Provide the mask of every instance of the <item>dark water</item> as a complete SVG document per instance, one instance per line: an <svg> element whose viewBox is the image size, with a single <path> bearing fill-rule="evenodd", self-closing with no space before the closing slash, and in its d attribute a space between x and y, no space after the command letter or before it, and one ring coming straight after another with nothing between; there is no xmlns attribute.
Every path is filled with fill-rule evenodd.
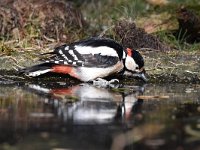
<svg viewBox="0 0 200 150"><path fill-rule="evenodd" d="M200 85L169 84L157 85L153 84L125 86L121 86L117 88L100 88L87 84L83 84L71 86L66 86L65 82L59 82L55 84L47 85L42 83L38 84L18 83L19 84L6 83L0 85L0 149L7 150L31 150L42 149L63 150L106 149L117 150L126 149L137 150L141 149L148 150L166 150L170 149L179 150L195 150L200 149Z"/></svg>

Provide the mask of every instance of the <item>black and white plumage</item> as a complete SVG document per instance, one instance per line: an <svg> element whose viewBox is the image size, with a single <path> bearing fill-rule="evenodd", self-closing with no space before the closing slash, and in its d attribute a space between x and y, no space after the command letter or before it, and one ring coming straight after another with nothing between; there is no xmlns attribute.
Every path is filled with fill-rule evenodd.
<svg viewBox="0 0 200 150"><path fill-rule="evenodd" d="M47 53L45 54L50 56L41 64L37 65L27 68L23 69L22 73L23 72L28 76L32 76L32 77L40 75L48 72L52 72L68 74L80 80L85 82L93 80L97 78L101 78L117 73L122 72L129 75L132 74L142 72L144 71L144 61L141 55L137 51L129 49L125 49L118 43L111 39L103 38L89 38L81 41L63 45L55 48L53 52Z"/></svg>

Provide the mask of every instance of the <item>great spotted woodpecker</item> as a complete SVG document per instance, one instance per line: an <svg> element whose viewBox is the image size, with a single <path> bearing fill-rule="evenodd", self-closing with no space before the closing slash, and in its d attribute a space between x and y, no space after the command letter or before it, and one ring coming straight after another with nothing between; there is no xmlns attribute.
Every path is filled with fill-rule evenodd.
<svg viewBox="0 0 200 150"><path fill-rule="evenodd" d="M33 77L50 72L60 73L67 74L84 82L92 81L98 78L103 78L113 74L120 73L124 75L138 76L144 80L146 80L144 73L145 72L144 67L144 62L143 58L139 52L135 50L129 48L125 49L118 43L111 39L94 37L88 39L60 46L54 49L54 51L49 53L44 53L50 55L41 64L26 68L21 71L28 76Z"/></svg>

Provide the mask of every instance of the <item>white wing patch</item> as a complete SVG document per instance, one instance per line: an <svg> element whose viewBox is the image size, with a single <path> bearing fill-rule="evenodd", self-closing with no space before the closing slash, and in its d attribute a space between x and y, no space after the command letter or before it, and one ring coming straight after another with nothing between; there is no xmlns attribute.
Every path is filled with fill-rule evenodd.
<svg viewBox="0 0 200 150"><path fill-rule="evenodd" d="M70 53L72 57L73 55L74 59L74 60L78 60L77 56L74 54L73 50L69 50L68 53L69 51L69 55Z"/></svg>
<svg viewBox="0 0 200 150"><path fill-rule="evenodd" d="M123 54L122 59L125 59L126 58L126 54L124 50L123 49Z"/></svg>
<svg viewBox="0 0 200 150"><path fill-rule="evenodd" d="M80 54L84 55L85 54L93 54L91 55L97 54L101 54L103 56L111 56L118 57L118 55L116 51L112 48L104 46L97 47L83 46L75 46L75 50L77 50Z"/></svg>

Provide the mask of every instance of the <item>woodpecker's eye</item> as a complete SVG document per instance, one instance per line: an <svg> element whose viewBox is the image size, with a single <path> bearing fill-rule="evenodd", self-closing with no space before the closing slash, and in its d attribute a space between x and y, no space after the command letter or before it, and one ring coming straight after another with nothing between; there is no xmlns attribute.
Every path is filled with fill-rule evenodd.
<svg viewBox="0 0 200 150"><path fill-rule="evenodd" d="M139 67L136 67L136 69L139 69Z"/></svg>

